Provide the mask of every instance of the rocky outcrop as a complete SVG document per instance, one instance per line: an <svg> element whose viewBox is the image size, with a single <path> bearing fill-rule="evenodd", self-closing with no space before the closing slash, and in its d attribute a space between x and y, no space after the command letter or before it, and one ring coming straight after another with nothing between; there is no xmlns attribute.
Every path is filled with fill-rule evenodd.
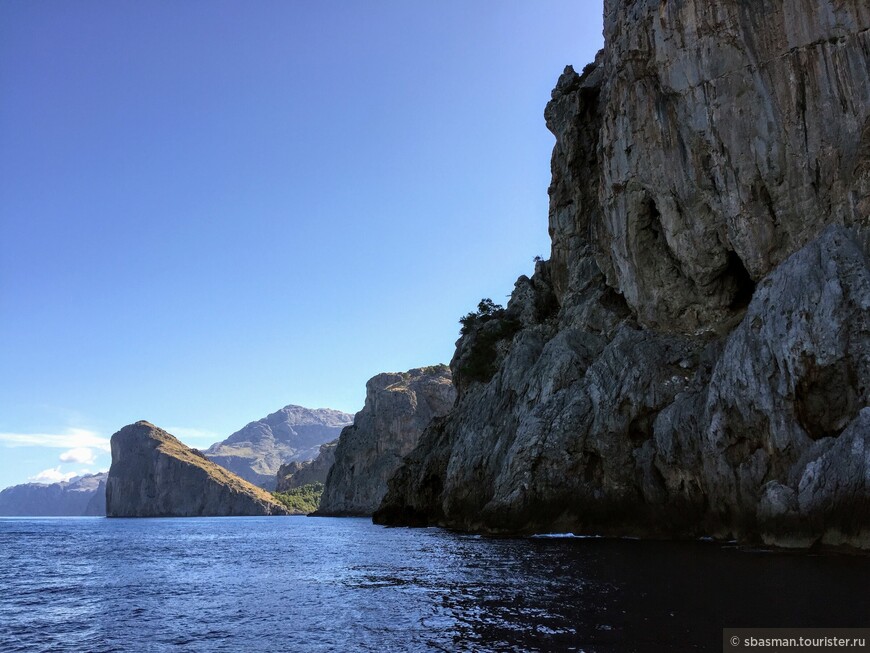
<svg viewBox="0 0 870 653"><path fill-rule="evenodd" d="M281 465L294 461L303 462L314 459L319 453L319 447L323 444L336 439L343 428L353 422L353 415L330 409L310 409L294 405L289 405L260 420L252 422L223 441L212 445L204 453L211 460L248 481L269 490L275 489L276 475Z"/></svg>
<svg viewBox="0 0 870 653"><path fill-rule="evenodd" d="M30 483L10 487L0 491L0 515L7 516L96 516L105 515L105 485L106 473L79 476L68 481L48 484Z"/></svg>
<svg viewBox="0 0 870 653"><path fill-rule="evenodd" d="M329 471L317 515L370 515L377 508L387 489L387 481L399 466L404 456L413 450L423 430L432 420L445 414L455 402L456 393L451 382L450 371L446 364L409 370L404 373L382 373L369 380L366 385L366 398L364 408L355 416L353 425L343 429L334 453L334 463Z"/></svg>
<svg viewBox="0 0 870 653"><path fill-rule="evenodd" d="M338 439L320 446L319 455L313 460L303 462L292 462L281 466L278 471L276 481L276 492L283 492L314 483L325 484L329 471L335 460L335 451L338 444Z"/></svg>
<svg viewBox="0 0 870 653"><path fill-rule="evenodd" d="M125 427L111 437L112 463L106 483L106 514L110 517L183 517L206 516L253 516L290 514L267 492L251 484L207 459L202 453L184 445L170 434L143 420Z"/></svg>
<svg viewBox="0 0 870 653"><path fill-rule="evenodd" d="M780 2L608 0L605 4L605 48L581 76L566 68L544 113L555 140L550 191L551 259L537 264L533 278L520 277L507 309L477 319L460 339L451 366L459 394L455 409L429 427L397 473L375 518L379 523L434 524L489 533L572 532L638 536L742 538L789 546L825 544L870 548L870 269L870 10L862 2Z"/></svg>

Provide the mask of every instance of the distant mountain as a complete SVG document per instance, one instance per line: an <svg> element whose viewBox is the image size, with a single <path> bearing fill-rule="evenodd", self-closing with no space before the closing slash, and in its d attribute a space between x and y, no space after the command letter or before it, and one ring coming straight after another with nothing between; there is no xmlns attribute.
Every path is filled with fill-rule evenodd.
<svg viewBox="0 0 870 653"><path fill-rule="evenodd" d="M140 421L123 428L111 437L112 464L106 483L106 514L110 517L170 517L287 515L292 513L264 490L249 483L209 460L199 451L189 448L167 432L145 421Z"/></svg>
<svg viewBox="0 0 870 653"><path fill-rule="evenodd" d="M13 486L0 491L0 516L98 516L105 515L105 486L107 472L76 477L68 481L49 484L37 483L30 483Z"/></svg>
<svg viewBox="0 0 870 653"><path fill-rule="evenodd" d="M353 416L333 409L310 409L294 405L289 405L260 420L252 422L223 441L212 445L204 453L209 459L248 481L269 490L275 490L276 475L281 465L295 461L304 462L317 457L321 445L336 439L343 428L353 423Z"/></svg>

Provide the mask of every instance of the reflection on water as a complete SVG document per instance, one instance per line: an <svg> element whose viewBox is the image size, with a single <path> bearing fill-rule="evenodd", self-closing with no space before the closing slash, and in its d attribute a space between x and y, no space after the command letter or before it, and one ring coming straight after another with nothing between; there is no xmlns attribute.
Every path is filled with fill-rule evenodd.
<svg viewBox="0 0 870 653"><path fill-rule="evenodd" d="M0 519L0 651L405 651L720 651L722 626L867 626L870 622L870 558L751 552L709 543L674 543L565 538L495 540L431 529L384 529L363 519L296 518L157 519L153 520L59 519Z"/></svg>

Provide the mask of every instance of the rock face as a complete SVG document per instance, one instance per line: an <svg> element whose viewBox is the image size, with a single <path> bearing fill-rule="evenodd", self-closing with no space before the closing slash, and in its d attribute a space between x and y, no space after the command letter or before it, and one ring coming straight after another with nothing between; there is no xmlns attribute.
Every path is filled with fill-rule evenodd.
<svg viewBox="0 0 870 653"><path fill-rule="evenodd" d="M278 471L276 481L276 491L283 492L306 485L314 483L325 484L328 473L335 460L335 451L338 444L338 439L320 446L319 455L313 460L303 462L292 462L281 466Z"/></svg>
<svg viewBox="0 0 870 653"><path fill-rule="evenodd" d="M310 409L292 404L260 420L252 422L223 441L212 445L204 453L211 460L248 481L269 490L275 489L276 474L281 465L292 461L304 462L316 457L322 444L336 439L343 428L353 422L352 415L331 409Z"/></svg>
<svg viewBox="0 0 870 653"><path fill-rule="evenodd" d="M859 1L786 2L606 0L604 49L581 76L568 67L560 78L544 114L555 137L550 192L551 259L537 264L533 278L520 277L506 311L480 318L459 341L451 367L459 395L455 409L429 427L396 475L374 520L394 524L432 524L491 533L558 531L640 536L741 538L794 547L820 543L870 548L870 135L870 7Z"/></svg>
<svg viewBox="0 0 870 653"><path fill-rule="evenodd" d="M141 421L125 427L111 437L112 463L106 483L106 514L110 517L164 517L280 515L289 513L269 493L247 482L207 459L201 452L188 448L170 434L145 421Z"/></svg>
<svg viewBox="0 0 870 653"><path fill-rule="evenodd" d="M84 513L85 516L106 516L106 484L108 473L98 475L102 477L97 488L89 500Z"/></svg>
<svg viewBox="0 0 870 653"><path fill-rule="evenodd" d="M96 516L105 515L105 483L107 473L80 476L64 482L48 484L30 483L10 487L0 491L0 515L9 516Z"/></svg>
<svg viewBox="0 0 870 653"><path fill-rule="evenodd" d="M447 413L455 401L456 393L453 387L449 368L445 364L429 367L413 369L403 373L382 373L367 381L365 407L355 416L353 425L343 429L334 453L334 463L329 471L317 515L371 515L380 503L387 489L387 481L401 464L402 458L414 449L423 430L432 420Z"/></svg>
<svg viewBox="0 0 870 653"><path fill-rule="evenodd" d="M745 302L749 280L758 281L829 224L852 224L868 216L870 118L870 6L860 0L766 0L750 3L733 0L667 2L610 0L605 3L606 46L601 63L602 79L597 108L599 116L599 197L601 221L596 221L598 262L610 285L619 289L643 323L667 330L695 331L731 318L734 304Z"/></svg>

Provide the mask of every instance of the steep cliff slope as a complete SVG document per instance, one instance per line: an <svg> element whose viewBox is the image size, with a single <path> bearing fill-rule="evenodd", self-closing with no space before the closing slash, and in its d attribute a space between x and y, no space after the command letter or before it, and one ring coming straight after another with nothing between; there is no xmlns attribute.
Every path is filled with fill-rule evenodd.
<svg viewBox="0 0 870 653"><path fill-rule="evenodd" d="M102 477L96 489L85 507L84 516L106 516L106 484L108 473L99 475Z"/></svg>
<svg viewBox="0 0 870 653"><path fill-rule="evenodd" d="M203 453L211 460L248 481L269 490L275 489L276 473L281 465L293 461L303 462L317 457L320 445L337 438L343 428L353 421L352 415L331 409L310 409L294 405L289 405L262 419L250 423L221 442L214 444Z"/></svg>
<svg viewBox="0 0 870 653"><path fill-rule="evenodd" d="M294 461L283 465L279 468L276 478L276 492L283 492L314 483L325 484L329 471L335 460L335 451L338 444L338 439L320 446L318 455L315 459L303 462Z"/></svg>
<svg viewBox="0 0 870 653"><path fill-rule="evenodd" d="M269 493L247 482L207 459L201 452L188 448L170 434L145 421L141 421L123 428L111 437L112 463L106 483L106 514L110 517L162 517L276 515L288 514L287 510L275 501Z"/></svg>
<svg viewBox="0 0 870 653"><path fill-rule="evenodd" d="M459 341L451 366L460 395L453 411L430 427L394 478L375 520L384 523L436 524L484 532L517 533L552 530L630 535L738 537L797 547L821 542L870 548L870 216L870 7L858 0L807 2L608 0L605 4L605 48L581 76L566 68L544 113L555 139L550 190L551 259L538 264L533 278L520 277L506 311L480 318Z"/></svg>
<svg viewBox="0 0 870 653"><path fill-rule="evenodd" d="M10 487L0 491L0 515L15 516L97 516L105 514L104 501L106 473L80 476L67 481L49 484L29 483Z"/></svg>
<svg viewBox="0 0 870 653"><path fill-rule="evenodd" d="M403 457L413 450L424 428L434 419L445 414L453 405L456 395L447 365L413 369L403 373L382 373L369 380L366 385L366 398L364 408L355 416L353 424L342 431L334 456L335 461L329 472L317 515L370 515L377 508L387 489L387 481L401 463Z"/></svg>

